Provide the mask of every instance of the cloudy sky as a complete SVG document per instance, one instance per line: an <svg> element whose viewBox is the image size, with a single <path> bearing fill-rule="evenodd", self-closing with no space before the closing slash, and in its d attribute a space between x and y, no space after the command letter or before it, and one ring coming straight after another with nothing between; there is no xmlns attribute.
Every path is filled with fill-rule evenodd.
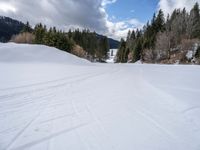
<svg viewBox="0 0 200 150"><path fill-rule="evenodd" d="M171 13L173 9L186 7L188 11L193 6L195 2L200 2L200 0L0 0L0 16L8 16L13 18L18 19L24 22L29 21L33 26L37 23L41 22L50 26L57 26L58 28L67 30L70 28L88 28L93 31L94 30L100 34L104 34L115 39L119 39L126 36L128 30L135 28L141 28L148 20L152 18L153 13L159 9L163 9L166 14Z"/></svg>

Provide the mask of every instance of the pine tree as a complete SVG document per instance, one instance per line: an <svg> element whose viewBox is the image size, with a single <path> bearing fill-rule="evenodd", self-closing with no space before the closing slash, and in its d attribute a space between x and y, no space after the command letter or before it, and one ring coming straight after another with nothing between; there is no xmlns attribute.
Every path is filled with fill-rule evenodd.
<svg viewBox="0 0 200 150"><path fill-rule="evenodd" d="M21 32L22 33L27 32L31 33L32 31L32 29L28 21L23 28Z"/></svg>
<svg viewBox="0 0 200 150"><path fill-rule="evenodd" d="M136 37L134 29L131 34L131 40L135 40Z"/></svg>
<svg viewBox="0 0 200 150"><path fill-rule="evenodd" d="M141 40L138 40L135 46L133 53L133 60L131 61L135 62L141 59L142 43Z"/></svg>
<svg viewBox="0 0 200 150"><path fill-rule="evenodd" d="M190 13L189 19L188 21L188 25L189 37L192 38L200 38L200 15L199 10L200 12L199 8L199 4L197 3L196 3Z"/></svg>
<svg viewBox="0 0 200 150"><path fill-rule="evenodd" d="M119 63L126 63L127 62L126 57L126 43L124 39L121 39L120 45L119 49L117 53L117 58L116 62Z"/></svg>
<svg viewBox="0 0 200 150"><path fill-rule="evenodd" d="M41 24L36 25L34 31L35 39L35 43L38 44L43 44L44 43L43 39L44 41L44 35L45 35L47 31L46 26L44 26L40 23Z"/></svg>
<svg viewBox="0 0 200 150"><path fill-rule="evenodd" d="M160 9L157 16L155 20L155 26L156 30L155 30L157 33L161 31L162 33L164 30L165 22L164 15L163 11Z"/></svg>

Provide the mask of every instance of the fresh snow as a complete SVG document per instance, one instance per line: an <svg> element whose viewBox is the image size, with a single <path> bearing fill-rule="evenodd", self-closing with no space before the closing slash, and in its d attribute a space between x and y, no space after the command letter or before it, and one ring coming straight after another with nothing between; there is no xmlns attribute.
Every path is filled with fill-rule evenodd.
<svg viewBox="0 0 200 150"><path fill-rule="evenodd" d="M164 65L120 64L93 64L71 55L50 47L35 45L20 45L12 44L0 44L0 150L200 150L200 86L199 82L200 72L199 66Z"/></svg>
<svg viewBox="0 0 200 150"><path fill-rule="evenodd" d="M108 53L108 59L105 61L108 63L114 63L115 62L115 58L117 54L118 50L119 49L110 49ZM112 56L112 54L113 54L113 55Z"/></svg>
<svg viewBox="0 0 200 150"><path fill-rule="evenodd" d="M193 58L193 51L188 51L186 55L187 59L190 60Z"/></svg>
<svg viewBox="0 0 200 150"><path fill-rule="evenodd" d="M50 48L46 46L40 45L31 45L22 44L18 45L13 43L6 44L0 43L0 62L9 62L7 63L16 62L27 63L31 62L31 63L35 62L40 63L59 63L76 64L80 64L78 65L84 64L89 62L83 59L76 59L78 58L74 56L67 53L63 51L59 51L55 48Z"/></svg>

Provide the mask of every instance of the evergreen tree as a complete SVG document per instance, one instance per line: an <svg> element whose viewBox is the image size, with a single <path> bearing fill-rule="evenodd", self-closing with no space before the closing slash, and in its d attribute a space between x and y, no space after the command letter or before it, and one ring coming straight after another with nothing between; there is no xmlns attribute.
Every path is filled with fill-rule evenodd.
<svg viewBox="0 0 200 150"><path fill-rule="evenodd" d="M136 37L134 29L131 34L131 40L135 40Z"/></svg>
<svg viewBox="0 0 200 150"><path fill-rule="evenodd" d="M34 29L35 41L36 44L43 44L44 43L43 39L44 41L44 37L47 31L46 26L44 26L40 23L41 24L37 24Z"/></svg>
<svg viewBox="0 0 200 150"><path fill-rule="evenodd" d="M200 4L196 3L191 11L189 16L188 25L189 37L192 38L200 38L200 16L199 9L199 5Z"/></svg>
<svg viewBox="0 0 200 150"><path fill-rule="evenodd" d="M159 61L162 59L169 59L170 54L171 50L176 48L180 49L184 48L184 44L192 44L192 39L200 39L200 12L199 5L197 2L189 13L188 13L185 8L181 10L182 9L176 9L172 12L171 17L169 14L165 22L163 10L159 10L157 14L158 15L154 14L152 20L145 25L142 30L136 30L136 32L128 32L126 41L122 40L117 56L117 62L126 62L127 54L128 50L132 56L132 61L134 62L140 59L144 60L148 58L148 61L153 62ZM199 52L197 52L196 57L199 56ZM188 41L188 43L183 43L184 41Z"/></svg>
<svg viewBox="0 0 200 150"><path fill-rule="evenodd" d="M164 14L162 10L160 9L157 16L155 20L155 32L157 32L157 33L161 31L162 33L164 31L165 27L165 23Z"/></svg>
<svg viewBox="0 0 200 150"><path fill-rule="evenodd" d="M117 53L117 58L116 62L119 63L126 63L127 62L126 57L127 54L126 43L124 39L121 39L120 45L119 49Z"/></svg>
<svg viewBox="0 0 200 150"><path fill-rule="evenodd" d="M142 39L138 39L136 42L133 52L133 60L131 61L135 62L141 59L142 43Z"/></svg>
<svg viewBox="0 0 200 150"><path fill-rule="evenodd" d="M21 32L24 33L22 32L27 32L31 33L32 31L32 29L28 21L23 28Z"/></svg>

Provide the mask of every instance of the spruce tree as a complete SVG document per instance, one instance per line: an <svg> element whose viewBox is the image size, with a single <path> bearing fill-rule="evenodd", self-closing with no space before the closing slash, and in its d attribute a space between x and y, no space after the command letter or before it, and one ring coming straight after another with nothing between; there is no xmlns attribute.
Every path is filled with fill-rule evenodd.
<svg viewBox="0 0 200 150"><path fill-rule="evenodd" d="M32 31L32 29L28 21L27 22L23 28L21 32L24 33L22 32L27 32L31 33Z"/></svg>
<svg viewBox="0 0 200 150"><path fill-rule="evenodd" d="M162 33L164 30L165 23L164 14L162 10L160 9L157 16L155 20L155 26L156 30L154 31L159 32L161 31Z"/></svg>
<svg viewBox="0 0 200 150"><path fill-rule="evenodd" d="M200 16L199 9L199 5L200 4L196 3L190 13L189 20L189 29L190 33L188 34L190 34L190 38L200 38Z"/></svg>
<svg viewBox="0 0 200 150"><path fill-rule="evenodd" d="M126 63L127 62L126 57L126 43L124 39L122 38L121 40L119 49L117 53L117 58L116 62L119 63Z"/></svg>
<svg viewBox="0 0 200 150"><path fill-rule="evenodd" d="M47 31L46 26L44 26L40 23L41 24L37 24L35 27L34 31L35 39L35 43L38 44L43 44L44 43L43 39L44 41L44 35L45 35Z"/></svg>

